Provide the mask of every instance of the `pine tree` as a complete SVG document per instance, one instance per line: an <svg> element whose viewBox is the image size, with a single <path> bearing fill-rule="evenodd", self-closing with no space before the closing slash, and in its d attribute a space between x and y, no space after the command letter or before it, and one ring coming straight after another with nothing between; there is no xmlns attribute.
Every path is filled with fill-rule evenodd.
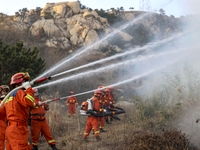
<svg viewBox="0 0 200 150"><path fill-rule="evenodd" d="M21 72L28 72L31 77L31 79L33 79L37 76L44 71L45 67L45 60L41 59L43 58L38 57L39 50L35 47L32 51L29 47L28 49L24 48L23 42L19 42L17 43L13 46L7 45L3 45L3 43L0 38L0 84L5 84L9 85L11 77L16 73Z"/></svg>

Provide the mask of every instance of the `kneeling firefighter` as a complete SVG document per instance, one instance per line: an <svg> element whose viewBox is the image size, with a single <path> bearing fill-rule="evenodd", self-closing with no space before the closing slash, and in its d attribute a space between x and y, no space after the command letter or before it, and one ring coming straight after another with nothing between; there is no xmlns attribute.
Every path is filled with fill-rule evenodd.
<svg viewBox="0 0 200 150"><path fill-rule="evenodd" d="M83 137L85 142L86 140L87 142L87 137L88 137L92 129L94 129L94 135L97 141L100 141L101 139L99 135L100 135L100 133L98 123L98 117L91 114L96 113L100 113L104 111L104 110L100 108L99 100L103 92L101 91L103 90L97 90L94 92L94 96L90 99L85 102L83 102L81 106L82 112L87 111L87 116L88 114L86 126ZM91 112L93 113L90 113Z"/></svg>

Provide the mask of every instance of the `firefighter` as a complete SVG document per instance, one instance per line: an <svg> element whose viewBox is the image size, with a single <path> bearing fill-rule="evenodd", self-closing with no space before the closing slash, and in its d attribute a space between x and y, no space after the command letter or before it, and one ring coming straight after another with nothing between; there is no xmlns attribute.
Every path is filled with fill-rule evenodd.
<svg viewBox="0 0 200 150"><path fill-rule="evenodd" d="M6 150L27 150L31 147L28 144L28 138L29 134L28 127L27 121L28 122L29 109L34 106L39 104L38 103L34 103L33 91L29 81L30 77L28 73L26 72L21 72L14 74L11 79L10 84L10 85L13 89L20 86L23 87L19 89L12 92L6 100L4 104L1 108L0 111L0 115L1 117L6 116L7 121L8 121L5 134L6 138Z"/></svg>
<svg viewBox="0 0 200 150"><path fill-rule="evenodd" d="M105 96L104 98L105 90L105 86L100 86L97 88L102 90L102 93L100 99L99 98L100 108L102 108L103 110L105 103ZM104 117L98 117L98 120L100 132L106 132L106 130L104 130L105 122L105 121Z"/></svg>
<svg viewBox="0 0 200 150"><path fill-rule="evenodd" d="M49 105L46 103L44 103L39 106L38 106L31 108L30 112L31 126L31 133L32 145L34 150L38 150L38 143L40 135L40 131L45 138L49 145L51 146L52 150L58 150L56 146L55 145L56 143L50 131L50 129L46 120L45 115L46 111L49 110ZM34 89L34 98L36 103L41 103L43 101L40 96L38 92L38 89Z"/></svg>
<svg viewBox="0 0 200 150"><path fill-rule="evenodd" d="M108 95L110 103L109 105L113 106L115 104L114 97L113 92L112 94L113 88L111 85L109 88L108 86ZM110 121L113 121L113 117L111 115L110 117Z"/></svg>
<svg viewBox="0 0 200 150"><path fill-rule="evenodd" d="M94 131L94 136L95 136L97 141L100 141L101 139L99 135L100 135L100 133L98 123L98 117L91 115L90 114L87 118L86 126L83 137L85 139L83 140L87 142L87 138L89 135L93 127ZM92 97L93 106L92 111L96 111L94 112L99 113L103 112L103 109L100 108L99 100L101 96L102 92L101 90L96 90L94 93L94 97Z"/></svg>
<svg viewBox="0 0 200 150"><path fill-rule="evenodd" d="M78 102L75 96L74 95L73 97L74 93L73 91L70 91L70 96L67 98L66 103L67 107L68 105L68 116L70 119L71 114L74 118L76 114L76 107L78 106Z"/></svg>
<svg viewBox="0 0 200 150"><path fill-rule="evenodd" d="M5 117L1 119L0 120L0 150L4 150L5 148L5 137L6 123L6 117ZM0 98L0 104L1 102L9 91L10 91L10 89L8 85L1 85L0 88L1 97Z"/></svg>
<svg viewBox="0 0 200 150"><path fill-rule="evenodd" d="M112 101L112 97L110 95L110 90L111 89L107 88L106 87L104 97L105 105L104 103L104 108L110 108L110 102ZM105 116L104 118L107 124L111 124L108 120L108 116ZM110 117L111 117L111 116L110 115Z"/></svg>

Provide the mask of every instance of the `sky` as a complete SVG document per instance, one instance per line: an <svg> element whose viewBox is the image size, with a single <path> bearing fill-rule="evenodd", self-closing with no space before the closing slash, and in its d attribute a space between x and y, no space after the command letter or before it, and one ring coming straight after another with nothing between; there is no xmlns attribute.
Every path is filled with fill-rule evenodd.
<svg viewBox="0 0 200 150"><path fill-rule="evenodd" d="M157 12L159 12L159 9L162 8L168 16L172 15L176 17L184 16L192 14L200 14L200 9L198 9L198 6L200 6L200 0L146 0L146 2L149 2L149 6L151 6L152 11ZM65 2L66 0L31 0L0 0L0 12L1 12L8 15L14 15L19 9L26 8L29 10L32 9L36 9L34 8L39 7L43 8L48 2L56 2L54 3L61 2ZM139 10L140 6L139 8L140 2L143 0L80 0L81 4L82 4L93 9L102 9L106 10L113 7L114 8L122 7L126 10L129 10L130 7L134 7L134 10ZM74 1L72 0L67 0L69 1Z"/></svg>

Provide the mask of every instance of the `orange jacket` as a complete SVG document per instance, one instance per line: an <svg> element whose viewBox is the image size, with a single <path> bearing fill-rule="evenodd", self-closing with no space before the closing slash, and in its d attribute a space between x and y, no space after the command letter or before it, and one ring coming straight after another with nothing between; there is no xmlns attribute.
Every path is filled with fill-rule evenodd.
<svg viewBox="0 0 200 150"><path fill-rule="evenodd" d="M104 109L100 108L100 104L98 98L94 96L92 99L93 103L93 110L97 112L103 112L103 110Z"/></svg>
<svg viewBox="0 0 200 150"><path fill-rule="evenodd" d="M30 114L31 112L31 118L30 116L31 119L44 120L45 118L45 114L48 109L49 111L49 105L45 103L39 106L36 106L32 108L31 109ZM35 98L35 103L41 102L43 101L39 98Z"/></svg>
<svg viewBox="0 0 200 150"><path fill-rule="evenodd" d="M4 109L5 108L2 108L3 114L0 114L1 118L0 116L0 126L4 126L4 124L6 121L6 113ZM0 104L2 101L3 100L0 100ZM3 120L4 123L2 123Z"/></svg>
<svg viewBox="0 0 200 150"><path fill-rule="evenodd" d="M110 91L108 94L110 101L114 104L115 103L114 100L114 96L112 92Z"/></svg>
<svg viewBox="0 0 200 150"><path fill-rule="evenodd" d="M7 119L8 121L23 122L27 122L30 108L31 107L35 106L33 94L33 91L31 87L25 91L21 89L14 91L6 101L5 100L4 106L6 113Z"/></svg>
<svg viewBox="0 0 200 150"><path fill-rule="evenodd" d="M6 112L4 104L0 109L0 120L4 120L5 116L6 118Z"/></svg>
<svg viewBox="0 0 200 150"><path fill-rule="evenodd" d="M77 101L76 97L72 96L69 96L66 101L66 105L70 105L73 104L71 105L75 104L78 105L78 101Z"/></svg>
<svg viewBox="0 0 200 150"><path fill-rule="evenodd" d="M110 101L112 100L110 96L107 94L104 96L104 99L106 107L110 107Z"/></svg>

